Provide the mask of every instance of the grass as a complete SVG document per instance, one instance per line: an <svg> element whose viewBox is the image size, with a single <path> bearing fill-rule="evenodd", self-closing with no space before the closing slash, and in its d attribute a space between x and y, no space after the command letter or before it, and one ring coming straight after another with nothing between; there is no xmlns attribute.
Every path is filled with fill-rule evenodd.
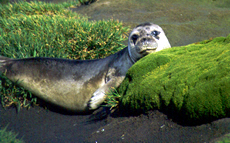
<svg viewBox="0 0 230 143"><path fill-rule="evenodd" d="M101 106L110 107L110 111L111 110L118 108L119 104L119 100L121 97L115 88L112 88L108 94L107 92L107 96L104 102L106 104Z"/></svg>
<svg viewBox="0 0 230 143"><path fill-rule="evenodd" d="M221 118L230 116L229 109L230 111L230 35L227 37L221 37L186 46L176 47L151 54L143 58L130 68L125 79L118 89L118 93L121 94L120 103L120 107L124 110L135 113L146 112L153 109L158 109L177 118L179 117L183 120L194 122L206 122Z"/></svg>
<svg viewBox="0 0 230 143"><path fill-rule="evenodd" d="M0 129L0 143L23 143L22 139L17 139L16 136L17 138L17 134L15 134L15 133L10 131L6 131L7 129L7 127L6 127L2 129Z"/></svg>
<svg viewBox="0 0 230 143"><path fill-rule="evenodd" d="M98 0L79 0L79 2L83 5L87 5L97 1Z"/></svg>
<svg viewBox="0 0 230 143"><path fill-rule="evenodd" d="M0 55L12 58L43 57L52 57L74 59L94 59L103 58L120 50L126 46L121 43L126 39L128 28L122 26L121 22L112 20L106 21L88 21L87 17L84 17L70 11L67 8L78 4L77 1L68 2L56 4L34 1L32 2L22 2L11 4L0 5ZM29 92L18 86L10 81L1 74L0 81L1 83L0 88L1 102L4 107L15 105L19 110L21 106L26 107L36 103L36 98Z"/></svg>

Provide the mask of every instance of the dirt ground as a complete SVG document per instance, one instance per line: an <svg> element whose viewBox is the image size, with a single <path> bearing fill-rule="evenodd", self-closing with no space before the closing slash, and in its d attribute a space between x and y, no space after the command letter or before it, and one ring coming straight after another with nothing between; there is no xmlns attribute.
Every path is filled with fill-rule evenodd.
<svg viewBox="0 0 230 143"><path fill-rule="evenodd" d="M35 107L28 110L23 108L18 114L15 108L4 109L0 106L0 127L4 127L8 125L7 129L18 133L18 138L22 138L27 143L50 143L90 142L96 142L101 143L106 142L150 142L163 143L171 142L180 143L184 142L189 143L191 142L198 143L212 142L230 132L230 118L226 118L200 125L194 126L189 126L181 125L173 121L164 114L158 111L150 111L147 115L129 116L121 116L118 114L112 114L101 120L92 120L92 114L88 115L75 115L63 114L63 112L48 110L41 107ZM199 41L213 37L224 36L228 36L230 29L229 21L230 15L229 4L229 0L217 1L213 1L209 4L204 3L188 2L184 0L178 1L164 1L156 0L156 3L146 3L150 1L145 0L147 7L138 1L128 4L130 0L120 1L101 0L87 6L74 8L71 10L90 16L90 20L111 19L118 19L131 27L146 21L155 23L161 25L165 31L172 46L177 46L189 44L193 42ZM119 5L125 6L122 9ZM139 9L135 7L140 6Z"/></svg>
<svg viewBox="0 0 230 143"><path fill-rule="evenodd" d="M58 111L47 110L41 107L35 107L28 110L23 108L18 114L15 108L3 109L1 106L0 111L0 128L8 126L7 131L11 130L19 134L17 138L22 138L27 143L57 143L90 142L94 143L121 142L144 142L165 143L169 142L178 143L188 143L192 142L197 143L205 143L211 142L220 137L221 137L230 132L230 119L228 118L222 119L209 123L196 126L184 126L174 122L164 114L158 111L150 111L147 115L131 116L122 116L110 114L107 118L100 120L92 120L95 118L91 115L74 115L58 113Z"/></svg>

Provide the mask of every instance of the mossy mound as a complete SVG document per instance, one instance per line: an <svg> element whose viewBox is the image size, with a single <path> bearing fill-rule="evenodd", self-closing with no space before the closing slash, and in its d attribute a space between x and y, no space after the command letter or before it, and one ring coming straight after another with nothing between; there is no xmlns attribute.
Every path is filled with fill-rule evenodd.
<svg viewBox="0 0 230 143"><path fill-rule="evenodd" d="M122 96L120 100L120 106L125 110L135 113L145 112L151 109L158 109L172 115L179 116L187 121L198 122L208 121L229 116L230 114L230 39L230 35L227 37L219 37L212 40L208 40L182 47L175 47L151 54L140 60L130 68L124 81L117 90Z"/></svg>

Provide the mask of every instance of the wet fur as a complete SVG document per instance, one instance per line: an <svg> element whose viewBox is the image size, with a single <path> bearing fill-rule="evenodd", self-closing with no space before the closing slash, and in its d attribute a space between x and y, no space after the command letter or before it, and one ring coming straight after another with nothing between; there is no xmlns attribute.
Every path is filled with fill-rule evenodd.
<svg viewBox="0 0 230 143"><path fill-rule="evenodd" d="M119 66L126 67L120 62L129 57L124 56L124 58L119 61L116 60L127 52L127 47L121 51L104 59L92 60L70 60L66 59L44 58L37 58L15 59L11 59L3 57L0 57L0 71L5 74L11 80L15 82L19 79L19 84L36 95L45 100L73 111L79 112L88 110L88 101L90 101L91 95L98 89L102 86L109 82L113 78L122 78L120 81L122 81L127 70L116 70ZM133 64L129 62L127 63L123 63L128 65L127 69ZM119 80L117 79L117 83Z"/></svg>

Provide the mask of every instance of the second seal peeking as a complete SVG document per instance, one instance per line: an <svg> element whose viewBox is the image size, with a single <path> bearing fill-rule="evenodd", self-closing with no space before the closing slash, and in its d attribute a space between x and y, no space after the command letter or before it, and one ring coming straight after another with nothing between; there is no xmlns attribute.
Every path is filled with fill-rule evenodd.
<svg viewBox="0 0 230 143"><path fill-rule="evenodd" d="M19 81L19 85L30 91L39 98L57 105L74 112L85 112L96 109L105 100L106 94L113 87L118 87L125 77L127 71L136 61L150 53L171 47L169 42L164 32L160 26L150 23L144 23L134 28L130 34L128 40L128 47L127 47L120 51L103 59L89 60L74 60L51 58L35 58L11 59L6 57L0 56L0 72L5 73L8 78L14 82Z"/></svg>

